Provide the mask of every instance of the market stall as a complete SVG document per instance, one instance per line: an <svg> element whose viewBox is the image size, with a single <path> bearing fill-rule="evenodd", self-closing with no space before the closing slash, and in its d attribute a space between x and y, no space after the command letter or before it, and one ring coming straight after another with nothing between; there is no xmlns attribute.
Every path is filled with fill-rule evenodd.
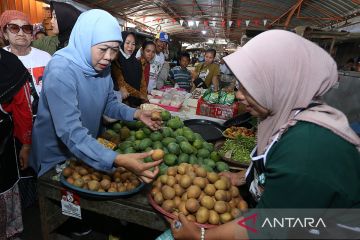
<svg viewBox="0 0 360 240"><path fill-rule="evenodd" d="M99 214L134 223L153 229L161 231L165 230L167 226L166 220L159 213L154 210L148 202L146 196L149 191L149 188L147 188L137 194L124 198L118 198L107 200L103 200L96 198L80 198L80 203L81 209L91 211ZM39 204L41 215L42 235L44 240L52 239L55 230L63 224L69 217L62 214L61 203L62 196L61 191L64 188L59 181L53 180L53 176L57 175L56 171L52 171L39 178L38 182Z"/></svg>
<svg viewBox="0 0 360 240"><path fill-rule="evenodd" d="M234 142L223 144L222 136L212 143L205 141L202 136L184 125L187 121L183 121L177 116L171 116L169 111L164 111L154 114L153 118L160 117L164 122L161 131L151 131L140 122L116 122L108 125L105 134L97 140L107 147L115 150L119 153L130 153L148 151L156 148L151 157L145 158L143 162L148 162L163 158L164 162L160 166L160 175L154 183L146 185L140 182L137 177L123 168L119 168L111 173L100 172L75 159L69 160L64 164L40 177L38 185L43 237L51 240L51 234L68 219L68 216L81 217L81 210L85 210L120 220L124 220L153 229L164 231L168 226L164 217L174 218L173 208L178 207L182 196L185 205L186 199L184 193L202 189L208 194L213 194L218 201L226 200L233 207L225 212L222 207L216 214L215 220L206 219L198 220L197 211L193 211L193 220L201 224L207 222L210 226L226 222L233 218L242 211L246 212L248 206L243 197L247 195L246 192L240 194L236 188L231 186L229 181L217 174L219 172L232 170L236 171L245 169L248 165L244 157L249 154L250 149L239 152L228 151L229 146L241 145L236 139L254 139L252 131L239 127L233 127L224 132L225 136ZM193 201L200 196L200 192L196 192ZM233 192L232 197L226 195L226 192ZM207 188L208 180L212 183ZM255 140L249 145L254 146ZM168 207L174 203L174 207Z"/></svg>

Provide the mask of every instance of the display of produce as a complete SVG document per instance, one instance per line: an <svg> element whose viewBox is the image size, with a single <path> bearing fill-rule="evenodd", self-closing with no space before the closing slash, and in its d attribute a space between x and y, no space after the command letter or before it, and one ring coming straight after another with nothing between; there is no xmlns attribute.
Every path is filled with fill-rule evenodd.
<svg viewBox="0 0 360 240"><path fill-rule="evenodd" d="M167 111L154 112L151 117L154 120L163 120L163 127L157 131L152 131L142 123L138 121L132 122L117 122L112 125L106 130L105 135L110 139L120 139L116 151L120 153L132 153L149 151L155 149L159 149L164 151L163 163L160 166L160 172L165 174L167 167L177 165L183 163L197 164L203 167L208 171L213 171L220 172L229 170L228 166L225 162L219 161L222 159L214 149L214 144L205 141L200 134L193 132L190 128L185 126L182 120L178 117L174 117ZM153 160L149 157L144 159L145 163Z"/></svg>
<svg viewBox="0 0 360 240"><path fill-rule="evenodd" d="M250 164L250 154L256 144L256 138L253 136L247 136L239 135L233 140L227 139L224 144L220 147L219 152L219 153L223 158L224 159L229 159L237 162L243 164L247 165Z"/></svg>
<svg viewBox="0 0 360 240"><path fill-rule="evenodd" d="M248 210L247 202L243 200L236 186L232 186L230 181L227 177L221 176L214 172L210 172L197 164L193 165L186 163L182 163L178 166L167 168L166 173L158 177L154 183L150 195L150 203L158 210L168 217L175 218L180 213L184 214L188 220L196 222L198 224L205 224L204 227L210 227L206 224L216 225L228 222L238 217L244 212Z"/></svg>
<svg viewBox="0 0 360 240"><path fill-rule="evenodd" d="M235 139L239 136L255 137L255 136L254 132L250 129L244 128L246 127L241 127L231 126L231 127L226 129L223 133L224 136L228 138Z"/></svg>
<svg viewBox="0 0 360 240"><path fill-rule="evenodd" d="M65 178L66 182L78 188L92 192L105 192L112 193L119 192L124 193L133 191L137 188L142 184L136 175L128 171L124 168L120 167L116 169L111 173L108 173L97 171L80 161L71 160L68 166L64 168L61 175Z"/></svg>

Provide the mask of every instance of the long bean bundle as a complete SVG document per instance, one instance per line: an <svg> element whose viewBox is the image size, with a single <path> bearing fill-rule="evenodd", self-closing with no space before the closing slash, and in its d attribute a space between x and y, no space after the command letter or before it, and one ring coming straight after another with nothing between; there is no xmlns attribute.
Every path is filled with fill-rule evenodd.
<svg viewBox="0 0 360 240"><path fill-rule="evenodd" d="M247 164L251 163L250 162L250 154L256 143L255 137L249 137L241 136L242 135L238 136L236 140L233 140L227 139L222 147L220 148L219 153L222 156L224 156L240 163Z"/></svg>

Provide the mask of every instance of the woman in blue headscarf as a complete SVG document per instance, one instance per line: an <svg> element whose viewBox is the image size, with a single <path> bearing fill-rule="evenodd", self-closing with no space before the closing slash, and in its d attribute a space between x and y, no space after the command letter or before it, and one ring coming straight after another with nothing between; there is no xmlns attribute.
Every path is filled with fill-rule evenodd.
<svg viewBox="0 0 360 240"><path fill-rule="evenodd" d="M157 174L159 161L148 163L144 163L140 160L148 156L152 153L119 154L100 145L95 138L99 135L102 117L104 114L112 118L130 121L138 119L154 130L160 128L160 122L151 120L151 112L134 109L118 102L114 93L110 70L110 65L116 56L122 39L120 28L116 19L103 10L94 9L80 15L72 31L68 46L56 52L46 68L43 80L43 87L40 99L37 118L33 129L30 165L37 170L39 177L57 164L73 156L77 157L98 170L110 171L114 166L122 166L133 172L141 179L146 182L150 182ZM157 166L153 172L147 169Z"/></svg>

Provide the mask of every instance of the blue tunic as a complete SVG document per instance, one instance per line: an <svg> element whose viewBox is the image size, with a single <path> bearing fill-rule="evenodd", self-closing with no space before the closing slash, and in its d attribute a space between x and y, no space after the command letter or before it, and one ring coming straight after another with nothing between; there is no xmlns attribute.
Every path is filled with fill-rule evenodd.
<svg viewBox="0 0 360 240"><path fill-rule="evenodd" d="M68 46L56 53L46 67L43 80L43 87L40 98L37 117L34 125L32 137L32 149L30 157L30 165L37 171L40 176L61 162L74 155L96 169L107 171L111 169L117 153L99 144L95 138L100 134L101 122L103 114L116 119L133 120L134 114L136 110L118 102L113 90L113 85L109 68L100 73L96 72L91 63L91 47L99 43L109 41L121 41L121 31L116 19L106 12L101 10L91 10L81 14L71 34Z"/></svg>
<svg viewBox="0 0 360 240"><path fill-rule="evenodd" d="M31 165L36 169L41 165L40 176L59 163L74 155L97 169L106 170L110 170L116 155L116 152L106 149L95 140L99 133L103 114L116 119L133 120L135 109L118 102L113 90L113 84L111 78L86 77L78 68L78 67L65 58L60 56L55 56L49 63L45 72L42 92L41 93L37 117L33 129L32 142Z"/></svg>

